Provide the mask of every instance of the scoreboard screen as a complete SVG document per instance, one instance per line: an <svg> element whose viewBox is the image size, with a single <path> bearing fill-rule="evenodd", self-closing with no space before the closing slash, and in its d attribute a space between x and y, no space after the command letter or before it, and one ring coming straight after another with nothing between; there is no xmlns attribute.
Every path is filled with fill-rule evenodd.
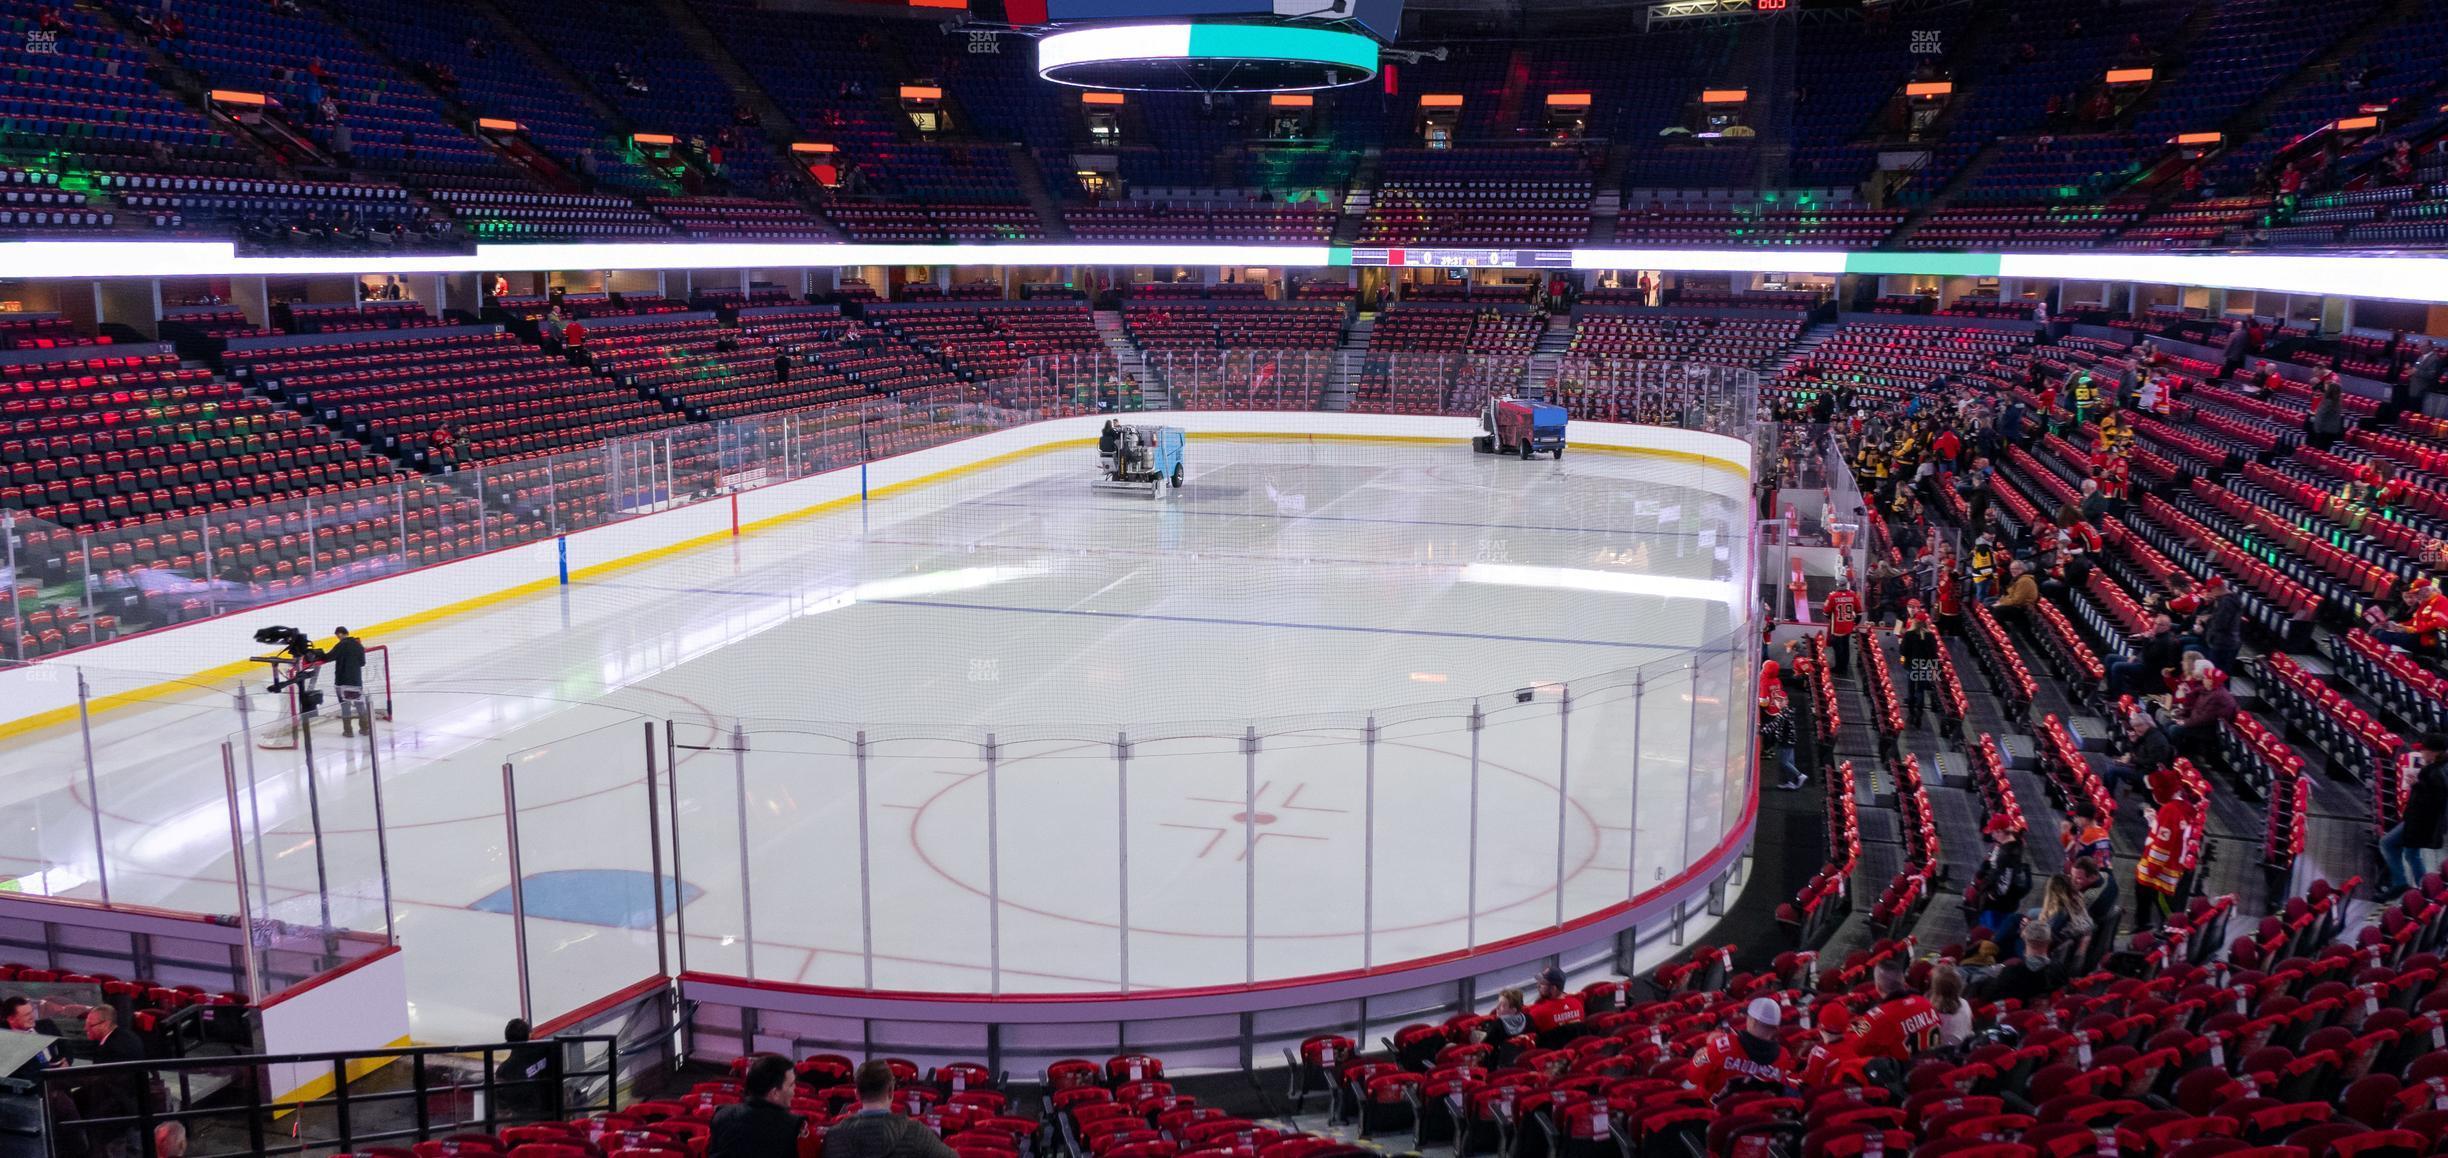
<svg viewBox="0 0 2448 1158"><path fill-rule="evenodd" d="M1569 250L1524 250L1494 249L1353 247L1349 252L1349 264L1356 266L1465 269L1474 268L1525 269L1532 268L1573 268L1573 253Z"/></svg>
<svg viewBox="0 0 2448 1158"><path fill-rule="evenodd" d="M1392 42L1400 32L1402 0L969 0L968 7L981 20L1025 26L1114 21L1153 23L1179 19L1268 17L1280 20L1331 22L1348 21L1383 42Z"/></svg>

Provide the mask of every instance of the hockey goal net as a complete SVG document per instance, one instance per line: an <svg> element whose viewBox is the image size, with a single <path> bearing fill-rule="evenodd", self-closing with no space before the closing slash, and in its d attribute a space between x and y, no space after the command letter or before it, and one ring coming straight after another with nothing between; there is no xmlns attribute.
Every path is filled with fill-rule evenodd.
<svg viewBox="0 0 2448 1158"><path fill-rule="evenodd" d="M256 747L264 749L291 749L300 746L305 728L336 734L346 728L342 713L350 707L384 721L393 719L394 701L390 652L387 645L368 645L363 676L362 699L345 703L333 681L333 669L327 661L309 666L305 679L292 679L290 669L278 669L276 676L285 686L267 697L275 708L274 718L255 723Z"/></svg>

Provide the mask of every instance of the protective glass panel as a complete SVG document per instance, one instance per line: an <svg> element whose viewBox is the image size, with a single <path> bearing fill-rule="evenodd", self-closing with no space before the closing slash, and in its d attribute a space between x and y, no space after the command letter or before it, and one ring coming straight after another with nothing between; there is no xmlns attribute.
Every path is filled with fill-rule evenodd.
<svg viewBox="0 0 2448 1158"><path fill-rule="evenodd" d="M748 901L758 939L759 976L785 981L858 986L865 984L857 738L848 730L756 722L746 730L744 791L746 800Z"/></svg>
<svg viewBox="0 0 2448 1158"><path fill-rule="evenodd" d="M662 884L664 918L681 897L672 886L667 864L659 878L654 866L662 842L647 796L662 787L646 778L648 737L641 723L611 723L509 756L520 810L518 835L528 960L528 982L534 1017L539 1021L560 1015L657 972L655 885ZM491 912L510 912L507 896L488 893L477 906Z"/></svg>
<svg viewBox="0 0 2448 1158"><path fill-rule="evenodd" d="M754 920L748 904L749 876L746 839L750 798L744 790L747 762L745 731L732 720L676 721L668 798L679 876L696 890L685 905L686 964L689 969L747 977L763 976L753 966L775 964L770 953L759 962L750 938Z"/></svg>
<svg viewBox="0 0 2448 1158"><path fill-rule="evenodd" d="M1472 814L1468 705L1448 703L1403 716L1381 716L1377 758L1376 889L1372 899L1372 964L1383 965L1448 951L1462 944L1472 923L1468 904L1471 864L1466 842Z"/></svg>
<svg viewBox="0 0 2448 1158"><path fill-rule="evenodd" d="M1694 692L1693 665L1683 663L1652 666L1641 673L1639 705L1633 723L1635 825L1631 854L1639 889L1645 892L1663 883L1688 863L1685 834L1687 777L1690 772L1690 736Z"/></svg>
<svg viewBox="0 0 2448 1158"><path fill-rule="evenodd" d="M1121 784L1111 739L1045 738L998 741L997 784L1002 990L1006 992L1073 992L1117 989L1121 979L1120 887L1125 869L1121 833Z"/></svg>
<svg viewBox="0 0 2448 1158"><path fill-rule="evenodd" d="M1684 864L1714 848L1723 830L1723 804L1729 781L1727 770L1730 685L1734 656L1722 650L1706 653L1695 673L1689 727L1690 772L1687 787Z"/></svg>
<svg viewBox="0 0 2448 1158"><path fill-rule="evenodd" d="M1566 920L1623 901L1636 892L1630 877L1633 826L1635 822L1633 732L1639 712L1640 694L1629 672L1572 683L1565 748L1573 815L1568 826L1568 863L1563 892ZM1587 860L1571 852L1573 840L1588 841Z"/></svg>
<svg viewBox="0 0 2448 1158"><path fill-rule="evenodd" d="M1248 978L1246 839L1240 820L1253 785L1240 729L1219 726L1211 730L1181 730L1169 735L1135 738L1131 772L1133 797L1150 803L1132 809L1129 950L1134 988L1239 984Z"/></svg>
<svg viewBox="0 0 2448 1158"><path fill-rule="evenodd" d="M989 899L1000 886L992 853L1019 859L1037 854L1033 842L1014 848L990 849L988 819L994 806L989 797L1003 797L1000 770L989 776L984 736L871 736L868 761L870 781L869 816L874 852L876 985L881 988L990 993L995 982L996 933Z"/></svg>
<svg viewBox="0 0 2448 1158"><path fill-rule="evenodd" d="M1366 787L1368 750L1365 726L1337 722L1262 734L1258 756L1257 811L1249 815L1257 894L1256 951L1259 978L1353 971L1363 967L1362 898L1366 889Z"/></svg>
<svg viewBox="0 0 2448 1158"><path fill-rule="evenodd" d="M1484 944L1552 927L1555 923L1560 804L1569 821L1569 803L1557 793L1560 762L1560 696L1552 686L1483 700L1478 803L1478 944Z"/></svg>

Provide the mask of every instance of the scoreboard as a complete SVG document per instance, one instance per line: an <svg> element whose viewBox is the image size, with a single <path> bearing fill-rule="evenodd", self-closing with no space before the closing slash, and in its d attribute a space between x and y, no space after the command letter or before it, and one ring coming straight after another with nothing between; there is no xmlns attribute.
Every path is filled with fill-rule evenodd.
<svg viewBox="0 0 2448 1158"><path fill-rule="evenodd" d="M1538 268L1573 268L1572 250L1534 250L1388 247L1355 247L1348 250L1348 265L1359 267L1447 268L1494 268L1515 269Z"/></svg>
<svg viewBox="0 0 2448 1158"><path fill-rule="evenodd" d="M1158 23L1197 18L1245 19L1262 18L1298 22L1349 22L1383 42L1392 43L1400 33L1402 0L964 0L952 0L952 5L966 7L978 20L1026 27L1103 22ZM915 6L940 7L946 0L909 0Z"/></svg>

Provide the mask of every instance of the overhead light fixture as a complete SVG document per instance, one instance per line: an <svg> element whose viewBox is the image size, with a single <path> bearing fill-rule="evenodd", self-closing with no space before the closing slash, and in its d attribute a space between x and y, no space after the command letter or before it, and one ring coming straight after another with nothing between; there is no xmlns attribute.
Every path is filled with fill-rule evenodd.
<svg viewBox="0 0 2448 1158"><path fill-rule="evenodd" d="M1378 75L1379 45L1366 36L1334 29L1269 25L1169 23L1085 28L1046 36L1038 42L1038 73L1044 80L1081 87L1151 91L1249 91L1262 82L1264 91L1296 91L1364 82Z"/></svg>
<svg viewBox="0 0 2448 1158"><path fill-rule="evenodd" d="M1951 95L1953 88L1952 82L1921 82L1909 83L1905 89L1905 95L1909 98L1930 98Z"/></svg>
<svg viewBox="0 0 2448 1158"><path fill-rule="evenodd" d="M2106 72L2104 78L2106 84L2116 85L2145 84L2155 80L2155 69L2145 68L2114 69Z"/></svg>
<svg viewBox="0 0 2448 1158"><path fill-rule="evenodd" d="M1464 97L1459 94L1424 94L1420 97L1419 104L1421 108L1458 108L1464 105Z"/></svg>
<svg viewBox="0 0 2448 1158"><path fill-rule="evenodd" d="M1748 89L1709 89L1702 92L1700 99L1703 104L1721 104L1742 103L1748 100Z"/></svg>

